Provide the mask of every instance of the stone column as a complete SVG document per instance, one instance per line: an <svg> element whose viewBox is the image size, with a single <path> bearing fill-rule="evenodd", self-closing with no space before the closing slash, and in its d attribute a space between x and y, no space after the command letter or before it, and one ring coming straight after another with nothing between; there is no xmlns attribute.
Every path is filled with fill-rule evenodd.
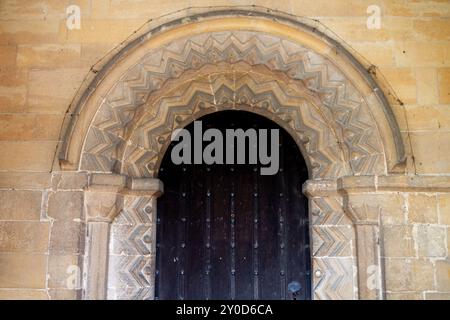
<svg viewBox="0 0 450 320"><path fill-rule="evenodd" d="M358 291L359 299L372 300L385 298L384 271L383 263L381 259L382 255L382 238L380 232L380 226L382 207L390 204L384 203L377 192L375 180L378 178L374 176L352 176L339 179L338 184L338 191L343 195L344 205L344 209L347 214L352 220L355 226L358 273Z"/></svg>
<svg viewBox="0 0 450 320"><path fill-rule="evenodd" d="M121 175L111 174L93 174L90 178L90 182L88 186L85 190L84 203L85 216L87 227L86 251L83 276L84 284L84 294L83 298L87 300L99 300L106 299L107 272L108 270L108 249L110 225L114 219L119 213L122 207L122 197L121 193L126 183L126 177Z"/></svg>

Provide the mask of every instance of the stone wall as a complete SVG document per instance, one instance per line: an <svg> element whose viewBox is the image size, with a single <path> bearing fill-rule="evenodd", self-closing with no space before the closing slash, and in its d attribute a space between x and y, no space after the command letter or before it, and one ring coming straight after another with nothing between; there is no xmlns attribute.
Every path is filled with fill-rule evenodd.
<svg viewBox="0 0 450 320"><path fill-rule="evenodd" d="M69 1L51 0L46 1L2 0L0 4L0 298L71 299L80 298L82 255L84 248L83 190L88 185L89 177L86 173L60 173L55 155L64 116L84 77L95 62L149 19L189 6L230 5L230 1L172 1L78 0ZM381 176L375 185L376 197L368 199L364 193L350 199L357 205L378 206L380 213L380 237L385 273L385 297L393 299L450 299L450 20L450 3L446 1L377 1L382 11L381 29L366 29L367 8L373 1L348 0L336 1L320 0L308 1L297 0L284 2L256 1L232 1L235 5L258 4L297 15L318 19L363 56L358 59L367 59L376 66L377 78L386 90L391 86L402 103L390 98L391 105L403 136L408 158L405 177L383 183ZM81 7L81 30L66 29L65 10L70 3Z"/></svg>

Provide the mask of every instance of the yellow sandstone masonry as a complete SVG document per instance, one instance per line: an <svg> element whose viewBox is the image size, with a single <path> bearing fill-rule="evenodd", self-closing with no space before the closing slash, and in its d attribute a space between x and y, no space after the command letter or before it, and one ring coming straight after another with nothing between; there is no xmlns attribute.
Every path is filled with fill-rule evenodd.
<svg viewBox="0 0 450 320"><path fill-rule="evenodd" d="M439 93L439 99L440 103L450 104L450 68L439 68L438 71L439 89L438 87Z"/></svg>
<svg viewBox="0 0 450 320"><path fill-rule="evenodd" d="M408 159L405 170L412 177L433 177L448 179L450 172L450 4L448 0L433 1L409 1L335 0L255 1L197 0L152 1L142 0L0 0L0 299L73 299L81 297L79 291L66 289L66 267L79 264L83 238L79 234L83 217L83 189L87 186L88 176L74 173L57 174L52 172L64 115L91 66L149 19L155 19L167 13L192 6L259 5L284 11L290 14L317 19L336 34L335 39L346 42L378 69L377 79L382 83L381 73L402 103L389 99L403 138ZM386 274L386 299L450 299L450 193L446 190L428 190L424 186L422 190L387 190L374 197L363 193L354 198L355 205L379 203L385 204L380 214L384 251L383 261ZM81 30L67 30L65 9L70 3L81 7ZM381 29L367 30L367 6L377 3L381 9ZM201 28L196 26L189 30L196 32ZM378 189L383 178L377 177ZM406 182L401 186L407 189Z"/></svg>
<svg viewBox="0 0 450 320"><path fill-rule="evenodd" d="M408 217L410 223L438 223L437 198L435 194L421 194L410 194L408 197L408 202L409 212Z"/></svg>
<svg viewBox="0 0 450 320"><path fill-rule="evenodd" d="M17 288L40 289L46 288L47 254L7 253L0 253L0 288Z"/></svg>

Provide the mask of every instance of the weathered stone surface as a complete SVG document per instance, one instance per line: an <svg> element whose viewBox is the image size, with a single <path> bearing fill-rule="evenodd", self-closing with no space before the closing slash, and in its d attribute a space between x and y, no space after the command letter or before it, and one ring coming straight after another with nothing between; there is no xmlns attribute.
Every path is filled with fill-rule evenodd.
<svg viewBox="0 0 450 320"><path fill-rule="evenodd" d="M417 244L418 249L418 253L420 257L445 257L447 253L446 246L446 228L439 226L417 225L414 228L415 240Z"/></svg>
<svg viewBox="0 0 450 320"><path fill-rule="evenodd" d="M81 219L83 212L83 192L79 191L62 191L60 192L52 193L49 195L48 206L48 216L57 220L61 220L72 221L75 219Z"/></svg>
<svg viewBox="0 0 450 320"><path fill-rule="evenodd" d="M81 289L81 271L80 264L81 260L80 256L76 255L56 255L50 254L48 262L48 280L47 287L53 289L57 288L70 290Z"/></svg>
<svg viewBox="0 0 450 320"><path fill-rule="evenodd" d="M409 131L433 130L431 131L450 130L450 105L442 105L434 106L426 105L412 105L410 106L406 106L406 113L408 124Z"/></svg>
<svg viewBox="0 0 450 320"><path fill-rule="evenodd" d="M48 237L50 224L34 221L0 221L0 252L23 252L46 253L48 249Z"/></svg>
<svg viewBox="0 0 450 320"><path fill-rule="evenodd" d="M446 260L439 260L435 262L436 268L436 281L437 287L436 289L441 292L445 292L450 293L450 261L448 257Z"/></svg>
<svg viewBox="0 0 450 320"><path fill-rule="evenodd" d="M17 62L18 67L35 68L50 68L63 67L80 66L81 44L40 44L38 45L21 45L18 47Z"/></svg>
<svg viewBox="0 0 450 320"><path fill-rule="evenodd" d="M29 72L29 78L28 103L27 110L30 112L46 112L63 114L66 110L79 86L81 85L82 81L88 70L81 68L64 68L58 69L54 68L52 69L34 69Z"/></svg>
<svg viewBox="0 0 450 320"><path fill-rule="evenodd" d="M0 289L0 300L47 300L50 298L49 297L46 290L42 289Z"/></svg>
<svg viewBox="0 0 450 320"><path fill-rule="evenodd" d="M79 300L82 298L82 294L81 290L77 290L57 289L49 289L49 295L50 299L55 300Z"/></svg>
<svg viewBox="0 0 450 320"><path fill-rule="evenodd" d="M450 68L443 68L438 70L439 88L439 102L442 104L450 104Z"/></svg>
<svg viewBox="0 0 450 320"><path fill-rule="evenodd" d="M48 188L51 186L51 174L43 172L0 172L0 189L38 189L40 190Z"/></svg>
<svg viewBox="0 0 450 320"><path fill-rule="evenodd" d="M438 79L436 69L434 68L418 68L416 71L417 91L418 99L418 104L423 105L434 105L439 103L438 82L437 84Z"/></svg>
<svg viewBox="0 0 450 320"><path fill-rule="evenodd" d="M58 255L75 254L81 253L84 248L84 235L85 237L84 225L83 223L75 222L59 221L55 221L52 225L50 237L50 245L49 250L50 254Z"/></svg>
<svg viewBox="0 0 450 320"><path fill-rule="evenodd" d="M450 300L450 294L449 292L445 293L435 292L426 292L425 295L425 299L428 300Z"/></svg>
<svg viewBox="0 0 450 320"><path fill-rule="evenodd" d="M62 190L83 189L87 186L88 179L87 173L83 172L61 172L53 174L52 181L54 188L58 190Z"/></svg>
<svg viewBox="0 0 450 320"><path fill-rule="evenodd" d="M360 220L368 220L378 222L381 215L382 222L384 225L397 224L404 224L406 221L406 201L402 194L383 193L373 194L364 193L362 194L356 194L352 195L349 204L354 210L356 215L358 215Z"/></svg>
<svg viewBox="0 0 450 320"><path fill-rule="evenodd" d="M414 150L414 154L417 173L422 174L438 174L450 172L450 162L448 159L448 150L450 150L450 132L430 131L424 132L412 132L410 135Z"/></svg>
<svg viewBox="0 0 450 320"><path fill-rule="evenodd" d="M417 101L416 80L415 75L413 69L409 68L390 68L382 67L381 70L388 80L393 87L397 95L401 98L402 102L409 104L415 104Z"/></svg>
<svg viewBox="0 0 450 320"><path fill-rule="evenodd" d="M412 226L406 225L393 225L383 227L384 249L384 253L386 257L411 257L415 256L414 244L413 239L412 230Z"/></svg>
<svg viewBox="0 0 450 320"><path fill-rule="evenodd" d="M42 193L39 191L30 191L8 190L0 190L0 220L39 220L41 211Z"/></svg>
<svg viewBox="0 0 450 320"><path fill-rule="evenodd" d="M408 199L408 219L410 223L438 223L437 204L437 199L436 195L418 194L409 194Z"/></svg>
<svg viewBox="0 0 450 320"><path fill-rule="evenodd" d="M446 225L450 225L450 194L446 193L448 194L440 194L438 195L439 201L439 222Z"/></svg>
<svg viewBox="0 0 450 320"><path fill-rule="evenodd" d="M8 253L0 253L0 288L18 288L41 289L46 289L46 283L47 255L43 254Z"/></svg>
<svg viewBox="0 0 450 320"><path fill-rule="evenodd" d="M415 291L434 290L434 277L433 266L431 262L427 260L421 259L397 258L385 258L386 278L386 290L395 292L408 291Z"/></svg>
<svg viewBox="0 0 450 320"><path fill-rule="evenodd" d="M422 294L417 292L387 292L386 295L386 299L391 300L421 300L422 298Z"/></svg>
<svg viewBox="0 0 450 320"><path fill-rule="evenodd" d="M53 158L57 143L56 141L41 141L37 142L29 141L0 141L0 150L3 150L0 154L0 170L7 171L27 171L50 172L52 166ZM30 161L30 156L32 156L32 161Z"/></svg>
<svg viewBox="0 0 450 320"><path fill-rule="evenodd" d="M57 140L59 136L60 126L63 120L63 115L55 115L47 114L49 115L29 114L0 114L0 140L13 140L40 141Z"/></svg>

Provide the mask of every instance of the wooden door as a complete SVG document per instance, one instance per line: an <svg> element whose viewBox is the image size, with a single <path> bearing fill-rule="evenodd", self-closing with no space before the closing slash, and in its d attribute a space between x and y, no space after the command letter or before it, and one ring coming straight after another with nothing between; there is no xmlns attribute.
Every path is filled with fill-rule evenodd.
<svg viewBox="0 0 450 320"><path fill-rule="evenodd" d="M201 118L205 129L210 127L222 130L230 128L280 129L280 169L276 175L260 175L260 165L177 165L172 163L170 155L172 145L167 151L159 172L159 178L163 181L165 192L158 200L156 280L156 290L155 295L157 299L310 299L310 257L307 200L301 191L302 184L308 177L305 163L293 139L274 122L252 113L237 111L226 111L212 114ZM193 124L185 128L192 132Z"/></svg>

